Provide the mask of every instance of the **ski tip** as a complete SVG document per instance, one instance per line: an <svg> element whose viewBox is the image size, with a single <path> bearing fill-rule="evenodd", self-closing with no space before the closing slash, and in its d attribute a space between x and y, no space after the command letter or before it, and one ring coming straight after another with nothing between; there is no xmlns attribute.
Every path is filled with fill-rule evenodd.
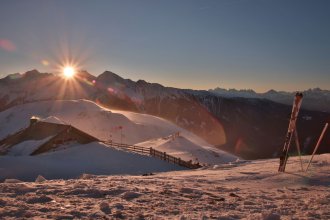
<svg viewBox="0 0 330 220"><path fill-rule="evenodd" d="M298 93L297 91L295 96L297 97L301 97L302 98L303 97L303 93L299 92Z"/></svg>

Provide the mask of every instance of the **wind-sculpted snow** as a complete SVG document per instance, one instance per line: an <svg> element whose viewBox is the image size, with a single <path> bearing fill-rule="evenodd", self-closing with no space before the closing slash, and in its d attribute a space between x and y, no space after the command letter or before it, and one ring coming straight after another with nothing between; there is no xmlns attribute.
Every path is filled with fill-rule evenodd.
<svg viewBox="0 0 330 220"><path fill-rule="evenodd" d="M50 136L46 138L41 140L32 140L24 141L16 145L15 145L11 148L10 149L8 153L9 156L27 156L31 154L34 151L41 145L46 142L54 136Z"/></svg>
<svg viewBox="0 0 330 220"><path fill-rule="evenodd" d="M156 139L151 140L137 144L140 146L147 147L151 147L155 149L169 154L187 161L191 160L195 163L206 164L206 165L213 164L219 164L237 161L238 157L235 156L210 146L205 145L203 146L197 145L189 140L182 136L177 136L174 134L167 137Z"/></svg>
<svg viewBox="0 0 330 220"><path fill-rule="evenodd" d="M330 180L330 154L326 155L316 155L315 160L307 173L301 172L298 158L290 158L288 162L287 173L277 173L278 160L243 161L236 163L199 170L172 172L141 176L103 176L83 175L81 179L61 180L50 180L39 183L18 182L0 183L0 218L22 218L26 219L35 217L53 219L113 219L117 218L130 219L258 219L330 219L330 192L329 188ZM310 157L303 157L305 162Z"/></svg>
<svg viewBox="0 0 330 220"><path fill-rule="evenodd" d="M146 126L142 124L136 124L123 115L121 114L114 113L97 105L93 102L85 100L59 101L45 101L37 102L16 106L0 113L0 121L3 126L0 127L0 138L3 138L8 135L16 132L20 129L27 127L32 116L37 116L43 121L62 124L70 124L102 140L107 140L111 139L116 142L124 141L126 143L133 144L153 138L165 136L174 132L174 131L163 126L159 125L152 125Z"/></svg>
<svg viewBox="0 0 330 220"><path fill-rule="evenodd" d="M75 178L85 173L111 175L116 174L120 174L124 175L129 174L140 174L152 172L156 172L176 170L181 170L185 168L174 165L155 158L138 154L130 153L113 148L99 143L94 142L92 143L83 145L77 144L70 144L62 146L61 149L54 152L49 152L35 156L23 155L17 155L13 154L0 157L0 181L7 179L19 179L29 181L34 181L40 174L47 179Z"/></svg>

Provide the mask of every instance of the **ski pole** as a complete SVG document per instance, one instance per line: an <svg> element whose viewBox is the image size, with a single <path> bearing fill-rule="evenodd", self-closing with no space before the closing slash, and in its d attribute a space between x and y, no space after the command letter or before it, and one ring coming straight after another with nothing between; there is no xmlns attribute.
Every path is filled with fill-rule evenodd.
<svg viewBox="0 0 330 220"><path fill-rule="evenodd" d="M317 145L316 145L311 157L311 158L306 169L306 173L310 165L317 150L321 142L321 140L322 140L325 133L328 127L328 123L327 122L323 129L321 134L318 140Z"/></svg>

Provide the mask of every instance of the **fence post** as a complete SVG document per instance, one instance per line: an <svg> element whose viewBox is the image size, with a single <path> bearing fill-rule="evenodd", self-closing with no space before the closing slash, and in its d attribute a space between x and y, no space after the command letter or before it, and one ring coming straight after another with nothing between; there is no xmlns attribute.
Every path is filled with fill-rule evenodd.
<svg viewBox="0 0 330 220"><path fill-rule="evenodd" d="M160 151L156 150L151 147L149 148L140 146L130 145L122 143L116 143L111 140L109 141L103 141L103 142L112 146L118 147L126 150L144 154L149 155L162 160L179 165L184 167L193 169L201 167L199 163L195 164L192 163L192 160L187 161L183 160L179 157L175 157L171 155L169 155L165 152Z"/></svg>

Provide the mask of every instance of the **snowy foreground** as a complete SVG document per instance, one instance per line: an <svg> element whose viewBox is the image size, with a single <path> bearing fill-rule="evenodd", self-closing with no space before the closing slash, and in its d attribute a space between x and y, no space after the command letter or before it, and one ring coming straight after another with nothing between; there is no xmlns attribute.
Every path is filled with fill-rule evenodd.
<svg viewBox="0 0 330 220"><path fill-rule="evenodd" d="M64 146L56 151L33 156L29 156L29 152L25 149L22 154L21 148L14 147L10 153L14 154L16 156L0 156L0 182L6 179L18 179L26 181L34 181L40 174L47 179L67 179L76 178L85 173L90 173L100 175L128 174L133 175L141 175L145 173L156 172L161 172L187 169L152 157L133 153L130 153L110 147L98 142L93 142L85 145L76 144Z"/></svg>
<svg viewBox="0 0 330 220"><path fill-rule="evenodd" d="M62 180L51 180L43 182L41 177L37 182L18 182L12 179L0 184L0 219L9 218L31 218L36 217L58 219L111 219L115 218L142 219L245 219L330 219L330 154L325 155L317 155L314 162L307 173L300 171L300 164L298 158L289 158L287 173L277 173L278 160L263 160L243 162L196 170L168 172L145 176L101 176L83 175L80 179ZM305 162L309 157L304 157Z"/></svg>

